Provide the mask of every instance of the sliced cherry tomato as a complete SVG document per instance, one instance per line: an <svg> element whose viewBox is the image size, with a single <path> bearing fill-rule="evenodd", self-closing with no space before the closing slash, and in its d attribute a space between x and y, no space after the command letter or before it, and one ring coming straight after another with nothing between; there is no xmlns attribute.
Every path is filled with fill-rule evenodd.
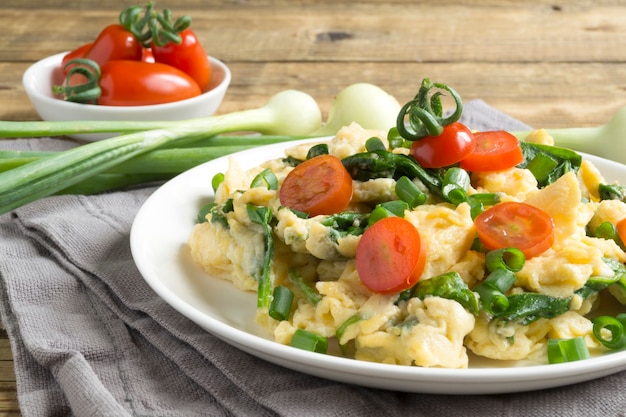
<svg viewBox="0 0 626 417"><path fill-rule="evenodd" d="M414 141L411 146L410 152L416 161L425 168L439 168L455 164L464 159L475 150L476 144L472 132L464 125L458 122L455 122L448 125L444 126L443 131L439 136L427 136L419 140Z"/></svg>
<svg viewBox="0 0 626 417"><path fill-rule="evenodd" d="M356 268L360 278L364 285L374 292L387 294L399 292L412 287L420 278L424 270L426 259L426 249L421 240L418 230L406 219L399 217L387 217L378 221L368 228L361 237L357 247L356 258Z"/></svg>
<svg viewBox="0 0 626 417"><path fill-rule="evenodd" d="M182 39L181 44L175 44L170 42L163 46L159 46L152 41L151 48L155 61L173 66L190 75L198 84L204 92L209 84L211 74L210 61L203 47L194 32L190 29L185 29L179 33Z"/></svg>
<svg viewBox="0 0 626 417"><path fill-rule="evenodd" d="M111 24L103 29L99 34L92 46L85 54L83 58L89 59L95 61L98 65L103 66L106 62L114 60L141 60L143 52L143 45L136 39L134 35L119 24Z"/></svg>
<svg viewBox="0 0 626 417"><path fill-rule="evenodd" d="M489 250L514 247L522 251L527 259L539 255L551 247L554 242L554 225L551 217L541 209L525 203L511 202L502 202L491 207L476 217L475 224L480 242Z"/></svg>
<svg viewBox="0 0 626 417"><path fill-rule="evenodd" d="M332 155L324 154L309 159L296 166L287 176L281 186L279 193L280 202L284 206L307 213L312 216L339 213L345 209L351 200L353 188L352 179L340 159Z"/></svg>
<svg viewBox="0 0 626 417"><path fill-rule="evenodd" d="M157 104L182 100L199 95L201 91L193 79L183 72L173 67L158 63L150 63L139 61L117 60L108 62L101 67L101 77L99 82L102 92L97 104L116 106L132 106Z"/></svg>
<svg viewBox="0 0 626 417"><path fill-rule="evenodd" d="M485 171L497 171L511 168L523 162L524 156L518 139L507 131L486 131L473 134L476 142L476 147L474 151L461 161L460 165L463 169L476 172Z"/></svg>

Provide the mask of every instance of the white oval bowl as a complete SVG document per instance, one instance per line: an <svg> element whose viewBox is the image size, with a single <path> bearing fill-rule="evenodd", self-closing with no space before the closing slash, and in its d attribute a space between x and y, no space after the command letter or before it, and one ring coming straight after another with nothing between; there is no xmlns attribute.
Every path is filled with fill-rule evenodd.
<svg viewBox="0 0 626 417"><path fill-rule="evenodd" d="M220 106L231 80L231 73L228 67L218 59L209 56L211 68L211 78L207 91L200 95L189 99L163 104L136 106L108 106L74 103L55 98L52 91L52 86L62 84L63 80L63 75L61 67L62 58L68 52L64 52L47 57L34 63L25 72L22 79L24 88L33 106L40 117L46 121L167 121L182 120L213 115ZM91 141L99 140L118 135L115 133L104 133L100 134L83 134L70 136L77 139Z"/></svg>

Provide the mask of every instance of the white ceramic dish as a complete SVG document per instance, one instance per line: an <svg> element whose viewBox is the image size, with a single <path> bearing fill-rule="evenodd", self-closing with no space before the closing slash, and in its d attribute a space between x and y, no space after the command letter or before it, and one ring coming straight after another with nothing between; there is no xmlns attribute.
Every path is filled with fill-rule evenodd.
<svg viewBox="0 0 626 417"><path fill-rule="evenodd" d="M527 391L566 385L598 378L626 369L626 350L582 361L552 365L532 365L520 363L503 363L492 361L473 361L469 369L439 369L402 366L363 362L336 356L313 353L282 345L271 340L266 332L254 323L256 294L242 292L228 282L208 276L191 261L186 242L200 207L207 203L212 195L210 181L214 174L227 170L227 158L221 158L187 171L162 186L147 200L138 213L132 227L130 242L134 259L145 280L166 302L181 313L224 341L255 356L297 371L333 380L377 388L412 392L450 394L490 394ZM255 166L261 161L282 156L282 151L293 144L271 145L239 153L235 156L243 168ZM618 180L626 184L626 166L589 155L583 155L596 164L608 181Z"/></svg>
<svg viewBox="0 0 626 417"><path fill-rule="evenodd" d="M105 106L82 104L64 101L54 97L52 93L52 86L62 84L63 76L60 66L66 51L43 59L30 66L25 72L22 80L24 88L33 106L41 118L46 121L117 121L124 120L128 121L183 120L192 118L209 116L215 113L223 99L231 80L231 73L228 67L218 59L209 56L212 74L208 90L199 96L176 102L145 106ZM114 136L114 132L103 134L72 135L72 137L83 140L92 141Z"/></svg>

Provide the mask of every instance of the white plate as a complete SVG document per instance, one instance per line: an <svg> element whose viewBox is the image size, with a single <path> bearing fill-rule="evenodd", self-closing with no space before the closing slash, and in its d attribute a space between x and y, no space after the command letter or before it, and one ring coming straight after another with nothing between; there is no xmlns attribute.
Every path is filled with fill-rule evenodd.
<svg viewBox="0 0 626 417"><path fill-rule="evenodd" d="M333 380L377 388L411 392L453 394L489 394L525 391L555 387L594 379L626 369L626 351L617 352L586 360L563 364L526 366L518 363L485 362L473 365L468 369L445 369L402 366L363 362L336 356L312 353L276 343L254 322L256 295L236 289L231 283L208 276L192 262L186 243L198 211L212 196L211 179L215 173L227 170L227 158L220 158L187 171L168 182L151 195L139 211L133 224L130 241L134 260L147 283L169 304L181 313L224 341L255 356L297 371ZM282 151L293 143L266 146L235 154L243 168L254 166L265 160L282 156ZM626 184L626 166L585 154L601 170L607 181L619 180Z"/></svg>

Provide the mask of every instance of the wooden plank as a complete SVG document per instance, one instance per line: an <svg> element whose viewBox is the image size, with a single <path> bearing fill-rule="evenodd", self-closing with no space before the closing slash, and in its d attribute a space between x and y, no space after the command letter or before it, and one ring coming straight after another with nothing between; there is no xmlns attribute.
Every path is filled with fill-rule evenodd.
<svg viewBox="0 0 626 417"><path fill-rule="evenodd" d="M0 416L5 417L12 417L20 415L19 406L15 384L12 382L0 382Z"/></svg>
<svg viewBox="0 0 626 417"><path fill-rule="evenodd" d="M311 5L304 9L299 5L284 5L278 14L275 7L221 6L218 14L214 5L188 14L193 15L193 26L209 53L229 62L255 61L259 62L278 61L340 62L354 61L435 63L447 62L624 62L626 58L621 47L626 41L626 8L617 6L600 6L556 9L546 4L528 8L524 2L502 6L478 6L374 3L361 5L338 2L334 4ZM0 42L3 46L1 61L33 61L54 53L73 48L94 38L101 27L116 21L117 12L112 10L84 11L79 20L73 10L39 10L7 9L0 16ZM45 32L31 29L46 26Z"/></svg>

